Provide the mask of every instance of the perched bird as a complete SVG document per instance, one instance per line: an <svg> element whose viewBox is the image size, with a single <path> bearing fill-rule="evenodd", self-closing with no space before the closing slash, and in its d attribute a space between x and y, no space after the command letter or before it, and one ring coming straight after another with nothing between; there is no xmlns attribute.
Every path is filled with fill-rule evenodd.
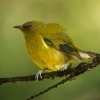
<svg viewBox="0 0 100 100"><path fill-rule="evenodd" d="M71 38L66 34L66 30L60 25L55 23L44 23L40 21L29 21L31 22L27 22L22 25L16 26L13 27L19 29L23 32L25 39L26 48L29 54L34 62L35 63L39 66L42 70L38 72L36 75L36 78L41 77L41 73L42 71L43 70L50 72L59 70L63 70L67 69L67 68L70 64L72 60L77 60L81 61L85 58L87 59L91 58L87 52L79 48Z"/></svg>

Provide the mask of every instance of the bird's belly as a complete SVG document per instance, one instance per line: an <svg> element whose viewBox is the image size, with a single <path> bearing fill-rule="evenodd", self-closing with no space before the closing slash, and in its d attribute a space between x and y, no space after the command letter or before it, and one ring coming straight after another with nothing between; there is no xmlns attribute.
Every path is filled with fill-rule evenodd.
<svg viewBox="0 0 100 100"><path fill-rule="evenodd" d="M32 59L40 68L45 70L48 71L53 71L60 70L65 62L64 55L59 51L53 48L47 46L46 48L46 46L44 47L39 45L38 47L38 44L35 48L34 46L36 45L30 47L29 46L27 50L30 55Z"/></svg>

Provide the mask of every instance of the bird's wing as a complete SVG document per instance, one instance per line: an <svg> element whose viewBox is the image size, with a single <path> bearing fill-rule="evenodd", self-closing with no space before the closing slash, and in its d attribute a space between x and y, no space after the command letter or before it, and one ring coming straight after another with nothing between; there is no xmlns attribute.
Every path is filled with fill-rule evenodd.
<svg viewBox="0 0 100 100"><path fill-rule="evenodd" d="M82 59L79 54L78 52L78 48L75 44L74 42L67 34L63 33L57 33L56 36L51 35L53 36L51 37L43 38L44 41L47 45L60 51L67 55L77 58L81 60Z"/></svg>

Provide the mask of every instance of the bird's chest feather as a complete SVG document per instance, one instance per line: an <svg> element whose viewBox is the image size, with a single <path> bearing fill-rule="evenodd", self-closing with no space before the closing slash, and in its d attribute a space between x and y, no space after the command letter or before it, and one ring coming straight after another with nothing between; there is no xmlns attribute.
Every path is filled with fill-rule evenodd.
<svg viewBox="0 0 100 100"><path fill-rule="evenodd" d="M29 40L31 41L26 42L26 44L27 50L34 62L41 67L49 67L50 69L50 66L52 71L54 69L52 68L59 66L57 65L61 66L64 62L64 56L61 52L54 48L48 46L45 42L41 36L36 36L31 39Z"/></svg>

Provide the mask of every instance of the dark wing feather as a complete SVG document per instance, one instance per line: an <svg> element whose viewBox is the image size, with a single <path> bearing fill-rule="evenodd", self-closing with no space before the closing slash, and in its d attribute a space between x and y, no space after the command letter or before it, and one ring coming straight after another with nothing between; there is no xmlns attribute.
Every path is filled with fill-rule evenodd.
<svg viewBox="0 0 100 100"><path fill-rule="evenodd" d="M60 51L61 51L70 56L72 56L81 60L82 59L78 53L78 50L74 47L71 45L67 43L65 44L60 44L59 47Z"/></svg>
<svg viewBox="0 0 100 100"><path fill-rule="evenodd" d="M77 48L76 50L73 46L72 48L72 45L70 45L67 43L65 44L61 44L59 45L60 49L60 51L62 51L68 54L71 54L73 52L77 52Z"/></svg>
<svg viewBox="0 0 100 100"><path fill-rule="evenodd" d="M82 59L78 53L78 48L75 44L74 42L67 34L63 33L57 33L56 35L51 37L45 38L43 38L44 41L47 45L60 51L67 55L77 57L75 58Z"/></svg>
<svg viewBox="0 0 100 100"><path fill-rule="evenodd" d="M56 47L53 42L49 39L47 38L43 38L44 42L49 46L55 48L56 48Z"/></svg>

